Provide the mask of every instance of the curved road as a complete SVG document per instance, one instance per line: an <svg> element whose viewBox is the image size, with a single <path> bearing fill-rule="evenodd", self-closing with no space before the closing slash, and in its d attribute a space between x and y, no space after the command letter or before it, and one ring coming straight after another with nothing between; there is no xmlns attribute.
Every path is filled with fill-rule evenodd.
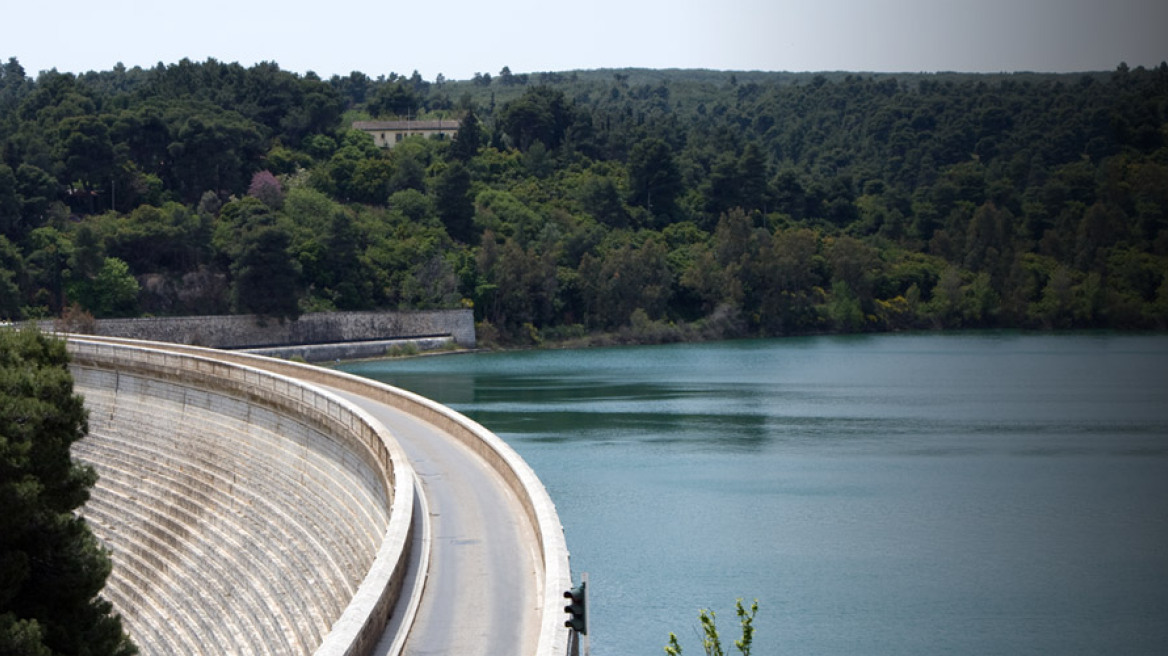
<svg viewBox="0 0 1168 656"><path fill-rule="evenodd" d="M403 448L416 471L427 503L432 538L428 576L415 621L406 641L404 655L533 654L538 638L537 591L543 589L538 574L535 536L516 497L480 457L442 431L410 415L367 398L332 388L325 388L357 404L387 426ZM377 652L388 653L393 636L387 634Z"/></svg>

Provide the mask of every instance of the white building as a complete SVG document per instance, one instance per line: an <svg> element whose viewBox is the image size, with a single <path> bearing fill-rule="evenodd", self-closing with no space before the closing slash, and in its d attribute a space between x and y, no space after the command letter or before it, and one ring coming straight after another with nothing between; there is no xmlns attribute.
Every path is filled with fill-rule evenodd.
<svg viewBox="0 0 1168 656"><path fill-rule="evenodd" d="M459 120L399 120L395 121L356 121L351 125L355 129L364 131L373 136L376 145L382 148L392 148L407 137L418 136L443 139L452 138L458 131L460 124Z"/></svg>

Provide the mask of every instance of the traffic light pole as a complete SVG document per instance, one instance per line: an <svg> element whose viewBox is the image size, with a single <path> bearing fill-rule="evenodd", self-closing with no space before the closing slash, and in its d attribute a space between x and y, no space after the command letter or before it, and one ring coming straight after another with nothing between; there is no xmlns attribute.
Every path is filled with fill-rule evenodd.
<svg viewBox="0 0 1168 656"><path fill-rule="evenodd" d="M589 576L587 572L581 573L581 581L585 591L584 618L586 628L590 622L589 613L588 592L588 587ZM583 643L581 647L580 656L590 656L590 638L588 632L584 631L582 638Z"/></svg>
<svg viewBox="0 0 1168 656"><path fill-rule="evenodd" d="M570 600L569 604L564 607L565 612L569 614L569 618L565 622L565 626L572 629L570 636L569 656L590 656L590 640L588 634L588 573L582 573L580 584L564 592L564 597Z"/></svg>

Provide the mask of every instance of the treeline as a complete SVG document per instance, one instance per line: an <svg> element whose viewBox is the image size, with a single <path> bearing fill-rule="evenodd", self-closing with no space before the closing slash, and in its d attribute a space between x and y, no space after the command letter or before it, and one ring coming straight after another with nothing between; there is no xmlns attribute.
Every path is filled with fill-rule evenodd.
<svg viewBox="0 0 1168 656"><path fill-rule="evenodd" d="M89 313L97 317L249 312L290 319L305 311L473 306L485 338L522 342L606 334L642 340L929 328L992 327L1168 329L1168 65L1077 75L814 75L635 70L513 74L508 70L459 82L410 76L300 76L266 63L249 68L212 61L71 75L48 71L32 79L13 58L0 71L0 316L11 319ZM348 128L355 119L460 117L463 126L453 140L407 139L392 150L379 150L368 135Z"/></svg>

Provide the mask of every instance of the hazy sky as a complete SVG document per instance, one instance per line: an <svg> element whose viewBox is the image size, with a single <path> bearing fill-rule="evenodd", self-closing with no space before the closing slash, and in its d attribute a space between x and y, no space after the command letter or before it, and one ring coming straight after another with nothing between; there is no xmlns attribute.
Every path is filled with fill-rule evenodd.
<svg viewBox="0 0 1168 656"><path fill-rule="evenodd" d="M52 68L73 72L110 69L119 61L130 67L212 58L249 65L266 60L300 73L312 70L324 77L358 70L371 76L418 71L425 78L467 79L477 72L496 74L506 65L515 73L627 67L789 71L847 70L880 72L969 71L975 72L1112 70L1122 61L1151 68L1168 59L1168 0L727 0L699 2L680 0L495 0L422 2L205 0L194 2L108 0L104 2L5 0L0 12L0 58L17 57L30 75Z"/></svg>

